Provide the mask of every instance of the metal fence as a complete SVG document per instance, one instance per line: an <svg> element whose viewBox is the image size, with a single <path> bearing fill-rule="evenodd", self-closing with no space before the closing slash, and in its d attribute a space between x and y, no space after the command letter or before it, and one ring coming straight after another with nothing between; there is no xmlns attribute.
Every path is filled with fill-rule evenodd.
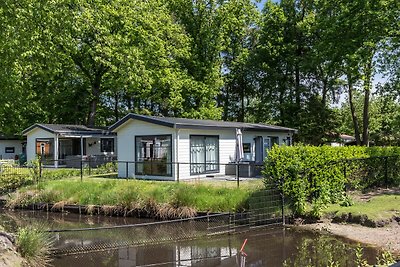
<svg viewBox="0 0 400 267"><path fill-rule="evenodd" d="M285 220L283 195L276 189L271 189L269 190L261 190L253 193L249 198L249 208L246 212L240 213L232 213L210 214L190 218L130 225L112 226L91 228L69 229L59 229L47 231L54 237L54 247L53 254L58 255L66 255L105 250L138 245L146 245L167 243L173 241L194 239L212 237L220 235L238 233L256 228L274 225L280 225L284 224Z"/></svg>
<svg viewBox="0 0 400 267"><path fill-rule="evenodd" d="M346 186L345 190L379 187L385 187L400 186L400 156L380 156L378 157L356 158L333 161L319 165L303 170L300 174L306 179L312 179L315 171L322 173L326 173L327 177L336 179L339 178L345 182Z"/></svg>
<svg viewBox="0 0 400 267"><path fill-rule="evenodd" d="M39 161L21 166L17 164L10 164L7 168L14 171L9 173L19 173L26 176L31 176L31 180L35 183L45 180L49 180L65 178L73 178L80 177L82 181L85 178L92 177L128 179L158 180L179 182L222 181L228 181L235 182L238 187L241 182L245 182L255 180L262 178L263 164L251 162L213 163L197 163L175 162L145 161L117 161L112 158L103 158L100 160L89 157L84 159L52 160Z"/></svg>

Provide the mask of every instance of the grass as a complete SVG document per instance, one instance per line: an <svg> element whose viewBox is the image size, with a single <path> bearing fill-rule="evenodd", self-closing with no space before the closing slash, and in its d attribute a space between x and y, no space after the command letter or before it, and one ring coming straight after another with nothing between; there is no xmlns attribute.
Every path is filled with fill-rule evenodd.
<svg viewBox="0 0 400 267"><path fill-rule="evenodd" d="M21 256L27 260L29 266L35 266L40 267L45 266L49 266L51 260L50 255L50 251L52 247L52 243L49 236L46 232L34 227L30 226L28 227L20 228L17 235L16 241L17 249Z"/></svg>
<svg viewBox="0 0 400 267"><path fill-rule="evenodd" d="M243 183L239 189L234 186L227 186L228 182L219 185L208 183L184 183L152 181L87 178L82 182L78 179L70 179L47 181L40 183L39 190L34 186L28 186L21 189L17 193L13 195L9 201L9 205L26 205L36 202L56 203L105 206L105 208L112 206L129 209L138 208L143 208L157 205L166 210L171 207L178 208L188 207L197 211L214 212L241 211L248 207L247 198L255 191L263 187L262 181L258 181Z"/></svg>
<svg viewBox="0 0 400 267"><path fill-rule="evenodd" d="M366 215L370 219L375 221L380 220L386 220L391 219L395 216L400 217L400 195L394 194L386 194L382 195L378 195L374 196L367 200L354 200L353 206L343 207L337 204L333 204L328 206L324 212L325 216L329 216L333 214L336 216L340 216L343 214L362 215Z"/></svg>

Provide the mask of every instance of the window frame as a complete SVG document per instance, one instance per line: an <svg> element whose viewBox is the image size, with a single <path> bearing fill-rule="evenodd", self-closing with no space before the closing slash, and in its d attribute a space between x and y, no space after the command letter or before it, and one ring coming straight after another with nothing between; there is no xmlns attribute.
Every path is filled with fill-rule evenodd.
<svg viewBox="0 0 400 267"><path fill-rule="evenodd" d="M191 176L196 175L208 174L219 173L220 171L220 148L219 135L206 135L192 134L194 135L189 135L189 163L190 174ZM212 137L216 138L217 142L217 156L216 154L217 163L215 163L217 166L216 170L206 170L207 160L206 162L207 157L207 153L204 153L204 167L205 172L192 172L192 164L203 164L203 163L192 163L191 150L191 141L192 137L203 137L204 143L205 146L205 141L206 137Z"/></svg>
<svg viewBox="0 0 400 267"><path fill-rule="evenodd" d="M105 153L111 153L115 152L115 139L113 138L100 138L100 152ZM111 151L108 151L103 148L103 141L112 141Z"/></svg>
<svg viewBox="0 0 400 267"><path fill-rule="evenodd" d="M5 147L5 153L8 154L15 154L15 147Z"/></svg>
<svg viewBox="0 0 400 267"><path fill-rule="evenodd" d="M173 167L172 169L173 164L172 160L173 152L173 146L174 148L172 134L160 134L158 135L135 135L134 149L135 161L135 175L150 176L170 177L173 177ZM169 174L168 171L165 175L159 174L152 174L154 173L149 174L137 173L138 170L137 165L138 164L144 164L138 161L137 148L137 142L138 138L142 138L144 137L153 137L153 141L155 137L169 137L170 139L170 154L171 162L165 162L166 166L171 165L171 170Z"/></svg>

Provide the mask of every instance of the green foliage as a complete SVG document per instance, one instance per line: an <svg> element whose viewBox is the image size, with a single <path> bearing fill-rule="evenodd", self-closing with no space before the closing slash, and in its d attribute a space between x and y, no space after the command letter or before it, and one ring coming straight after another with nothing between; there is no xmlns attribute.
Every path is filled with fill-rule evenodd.
<svg viewBox="0 0 400 267"><path fill-rule="evenodd" d="M322 146L318 147L312 146L299 145L297 146L286 146L280 147L276 146L269 152L265 162L265 169L263 172L265 178L266 184L277 183L283 190L286 196L290 199L293 210L297 215L305 215L309 204L311 205L311 214L317 217L321 216L321 210L329 203L339 203L344 206L352 204L351 203L345 193L346 189L353 188L366 189L374 186L391 185L400 184L400 179L398 173L400 161L399 157L400 151L400 147L338 147ZM379 158L382 156L395 156L397 157Z"/></svg>
<svg viewBox="0 0 400 267"><path fill-rule="evenodd" d="M248 208L248 204L245 200L259 187L246 186L229 188L224 186L195 184L194 185L182 183L132 180L119 180L86 178L82 183L76 179L46 181L40 184L39 191L35 187L31 187L20 189L17 193L13 194L9 200L11 206L25 205L35 203L55 203L63 201L64 203L87 205L112 205L128 209L129 210L136 207L144 207L146 203L153 202L157 204L168 204L174 207L189 207L199 211L219 212L228 211L241 211Z"/></svg>
<svg viewBox="0 0 400 267"><path fill-rule="evenodd" d="M51 259L50 254L52 246L52 242L49 234L38 228L33 226L27 226L29 227L20 228L17 234L16 241L17 249L21 256L25 258L30 266L40 267L49 266Z"/></svg>
<svg viewBox="0 0 400 267"><path fill-rule="evenodd" d="M25 168L21 168L21 167L15 164L10 164L0 164L0 194L6 193L10 191L13 191L20 187L28 185L33 184L35 180L33 178L30 174L29 169Z"/></svg>
<svg viewBox="0 0 400 267"><path fill-rule="evenodd" d="M118 163L116 162L109 162L92 169L91 170L91 174L107 174L116 173L118 170Z"/></svg>

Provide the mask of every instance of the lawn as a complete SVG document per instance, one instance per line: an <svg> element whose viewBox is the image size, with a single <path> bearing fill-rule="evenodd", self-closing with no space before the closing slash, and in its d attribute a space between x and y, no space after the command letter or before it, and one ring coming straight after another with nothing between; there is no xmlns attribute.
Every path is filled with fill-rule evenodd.
<svg viewBox="0 0 400 267"><path fill-rule="evenodd" d="M353 205L346 207L341 206L337 204L333 204L328 206L324 212L325 216L332 216L333 214L336 216L340 216L343 214L347 214L351 213L353 216L357 216L366 215L369 219L374 221L391 219L395 216L400 218L400 194L395 192L390 193L377 194L367 197L362 197L361 195L357 195L353 197L354 201Z"/></svg>

